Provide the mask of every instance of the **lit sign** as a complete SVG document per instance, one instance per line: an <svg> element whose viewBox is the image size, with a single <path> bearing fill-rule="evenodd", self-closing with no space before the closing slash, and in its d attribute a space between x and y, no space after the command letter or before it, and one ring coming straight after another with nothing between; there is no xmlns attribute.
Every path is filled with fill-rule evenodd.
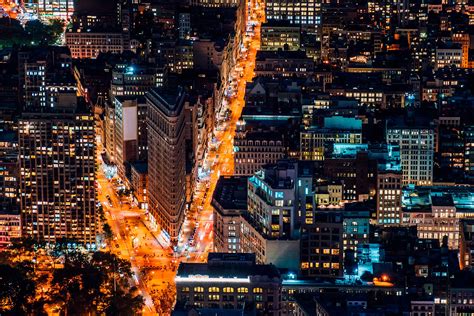
<svg viewBox="0 0 474 316"><path fill-rule="evenodd" d="M207 275L189 275L188 277L184 277L178 276L175 277L175 282L177 283L188 282L195 282L216 283L250 283L250 279L249 277L245 278L236 278L214 277L210 277Z"/></svg>

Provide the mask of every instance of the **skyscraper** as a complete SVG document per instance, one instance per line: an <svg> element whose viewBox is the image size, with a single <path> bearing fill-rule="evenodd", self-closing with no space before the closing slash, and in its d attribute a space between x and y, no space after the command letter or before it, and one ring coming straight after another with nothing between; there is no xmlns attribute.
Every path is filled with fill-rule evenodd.
<svg viewBox="0 0 474 316"><path fill-rule="evenodd" d="M38 13L40 17L44 20L53 19L58 19L67 20L71 17L74 12L74 0L55 0L57 1L49 0L38 0Z"/></svg>
<svg viewBox="0 0 474 316"><path fill-rule="evenodd" d="M146 149L147 145L146 120L146 103L144 97L114 97L115 111L115 155L118 173L120 179L125 179L130 176L130 163L137 161L143 161L147 159L147 154Z"/></svg>
<svg viewBox="0 0 474 316"><path fill-rule="evenodd" d="M46 48L25 48L20 51L18 55L18 74L20 91L23 97L24 107L26 111L36 110L40 108L72 107L77 105L77 85L72 70L72 61L69 49L65 47L50 46Z"/></svg>
<svg viewBox="0 0 474 316"><path fill-rule="evenodd" d="M400 147L400 151L402 170L402 184L431 185L433 180L433 166L434 144L434 129L428 124L414 124L414 122L402 122L399 120L393 120L388 123L386 134L387 143L392 144L398 144Z"/></svg>
<svg viewBox="0 0 474 316"><path fill-rule="evenodd" d="M148 108L147 115L148 139L148 173L149 178L147 191L149 195L149 208L152 219L160 225L163 233L173 243L177 242L181 227L184 220L184 213L186 205L186 164L185 131L185 111L186 95L183 89L179 88L175 93L171 93L153 89L146 95Z"/></svg>
<svg viewBox="0 0 474 316"><path fill-rule="evenodd" d="M313 0L266 0L265 11L267 20L279 20L288 21L292 24L299 24L304 28L315 29L316 26L320 24L321 5L321 1Z"/></svg>
<svg viewBox="0 0 474 316"><path fill-rule="evenodd" d="M94 248L96 235L95 156L95 142L94 119L91 113L87 110L81 106L55 111L39 113L23 113L19 121L19 164L20 168L19 185L19 190L23 236L27 236L42 241L55 242L59 239L72 239L85 244L89 248Z"/></svg>

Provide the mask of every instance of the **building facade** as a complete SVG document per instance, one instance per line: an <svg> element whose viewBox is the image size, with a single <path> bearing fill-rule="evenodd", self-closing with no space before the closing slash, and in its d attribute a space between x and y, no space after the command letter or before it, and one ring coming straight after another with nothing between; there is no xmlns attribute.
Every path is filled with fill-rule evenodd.
<svg viewBox="0 0 474 316"><path fill-rule="evenodd" d="M175 311L179 308L186 310L193 308L198 309L203 308L239 310L243 311L246 306L253 305L258 314L279 316L282 310L281 293L282 280L280 274L274 265L262 265L256 264L254 254L235 254L209 253L207 263L181 263L175 279L177 291L177 302Z"/></svg>
<svg viewBox="0 0 474 316"><path fill-rule="evenodd" d="M148 191L149 210L153 221L159 224L164 234L172 243L176 243L184 220L184 214L186 207L186 160L185 137L185 111L186 95L182 88L174 94L167 94L153 88L146 96L148 109L147 114L148 140Z"/></svg>
<svg viewBox="0 0 474 316"><path fill-rule="evenodd" d="M8 212L0 211L0 251L6 248L11 245L12 241L16 239L20 239L22 235L21 232L21 220L19 212L14 212L10 211Z"/></svg>
<svg viewBox="0 0 474 316"><path fill-rule="evenodd" d="M38 10L38 14L41 19L45 21L49 21L51 19L59 19L67 21L70 19L74 12L74 0L55 0L57 1L49 0L37 0Z"/></svg>
<svg viewBox="0 0 474 316"><path fill-rule="evenodd" d="M275 163L285 157L285 148L281 134L274 132L244 131L242 132L238 132L234 139L234 146L235 150L234 159L234 171L235 175L248 176L252 175L262 167L267 164Z"/></svg>
<svg viewBox="0 0 474 316"><path fill-rule="evenodd" d="M19 190L23 236L32 238L39 241L54 242L60 239L74 239L93 249L96 241L97 220L96 215L95 168L95 129L94 118L90 113L76 111L71 113L41 113L23 114L19 122L19 157L20 173Z"/></svg>
<svg viewBox="0 0 474 316"><path fill-rule="evenodd" d="M287 21L293 24L299 24L306 28L315 29L320 24L321 14L321 2L310 0L267 0L265 7L266 18L276 20Z"/></svg>
<svg viewBox="0 0 474 316"><path fill-rule="evenodd" d="M261 30L261 50L300 50L300 36L301 28L297 25L293 25L283 21L270 21L262 25Z"/></svg>
<svg viewBox="0 0 474 316"><path fill-rule="evenodd" d="M216 186L211 204L214 208L213 219L214 227L213 231L214 237L213 239L215 252L228 252L232 253L241 252L241 227L242 219L241 215L247 211L247 177L236 177L220 177Z"/></svg>
<svg viewBox="0 0 474 316"><path fill-rule="evenodd" d="M130 163L137 161L145 161L147 158L147 139L146 116L146 110L147 106L144 98L126 98L120 97L114 99L115 107L115 151L114 155L117 166L118 175L122 179L126 179L130 177Z"/></svg>
<svg viewBox="0 0 474 316"><path fill-rule="evenodd" d="M75 32L69 31L65 33L66 44L70 49L72 58L95 58L102 52L109 52L119 54L125 50L130 49L130 44L126 37L121 33L115 32L107 33L85 32Z"/></svg>
<svg viewBox="0 0 474 316"><path fill-rule="evenodd" d="M344 229L343 222L343 218L341 214L337 212L315 212L314 217L313 224L303 224L301 240L301 275L307 277L331 277L335 278L343 276L343 235Z"/></svg>
<svg viewBox="0 0 474 316"><path fill-rule="evenodd" d="M402 171L402 184L430 185L433 180L434 137L434 129L427 127L417 127L406 125L399 125L397 126L388 126L386 134L387 143L392 144L398 144L400 147Z"/></svg>

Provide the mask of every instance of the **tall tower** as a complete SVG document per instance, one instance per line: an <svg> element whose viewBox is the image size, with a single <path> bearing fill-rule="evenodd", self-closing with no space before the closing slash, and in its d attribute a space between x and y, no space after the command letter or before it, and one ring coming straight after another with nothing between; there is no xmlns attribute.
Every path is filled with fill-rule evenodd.
<svg viewBox="0 0 474 316"><path fill-rule="evenodd" d="M91 249L95 248L96 229L95 194L95 136L93 115L85 109L72 108L67 111L63 110L38 113L24 113L19 121L19 164L20 168L19 183L19 190L23 236L27 236L40 241L55 242L59 239L72 239L84 244Z"/></svg>
<svg viewBox="0 0 474 316"><path fill-rule="evenodd" d="M164 235L169 238L172 243L176 245L184 218L186 203L186 162L185 139L185 112L184 112L186 97L184 90L180 88L173 93L152 89L146 96L147 100L148 154L148 185L147 192L149 196L149 209L152 217L162 229Z"/></svg>
<svg viewBox="0 0 474 316"><path fill-rule="evenodd" d="M420 185L431 185L433 180L433 166L434 146L435 142L434 137L434 129L427 124L417 124L406 122L396 122L389 122L386 132L387 143L392 144L396 144L400 146L400 151L402 171L403 176L402 181L403 185L411 184Z"/></svg>

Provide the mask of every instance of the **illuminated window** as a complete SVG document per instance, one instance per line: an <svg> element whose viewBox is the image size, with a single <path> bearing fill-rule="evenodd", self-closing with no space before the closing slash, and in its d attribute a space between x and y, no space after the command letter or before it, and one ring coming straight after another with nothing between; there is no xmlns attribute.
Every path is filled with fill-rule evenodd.
<svg viewBox="0 0 474 316"><path fill-rule="evenodd" d="M183 292L189 292L190 288L189 290L189 287L184 287L180 290Z"/></svg>
<svg viewBox="0 0 474 316"><path fill-rule="evenodd" d="M204 288L202 287L195 287L194 290L194 292L204 292Z"/></svg>
<svg viewBox="0 0 474 316"><path fill-rule="evenodd" d="M209 301L218 301L220 300L220 296L215 294L210 295L208 297Z"/></svg>
<svg viewBox="0 0 474 316"><path fill-rule="evenodd" d="M243 287L239 287L241 288L238 288L238 293L248 293L248 288Z"/></svg>
<svg viewBox="0 0 474 316"><path fill-rule="evenodd" d="M211 293L219 292L221 290L217 287L210 287L208 291Z"/></svg>
<svg viewBox="0 0 474 316"><path fill-rule="evenodd" d="M232 293L234 292L234 288L230 287L225 287L223 290L224 293Z"/></svg>
<svg viewBox="0 0 474 316"><path fill-rule="evenodd" d="M263 289L261 288L254 288L253 291L253 293L263 293Z"/></svg>

